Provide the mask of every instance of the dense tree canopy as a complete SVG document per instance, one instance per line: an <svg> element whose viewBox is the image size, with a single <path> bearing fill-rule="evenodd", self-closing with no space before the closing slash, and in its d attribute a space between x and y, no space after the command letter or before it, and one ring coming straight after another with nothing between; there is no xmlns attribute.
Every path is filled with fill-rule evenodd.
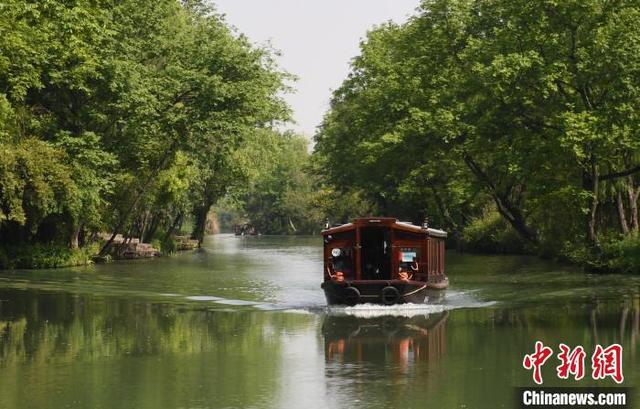
<svg viewBox="0 0 640 409"><path fill-rule="evenodd" d="M342 222L354 216L378 213L446 227L459 246L491 251L528 251L556 255L602 267L637 270L640 263L638 200L640 195L640 33L634 28L640 20L640 3L636 0L527 1L523 0L423 0L416 14L403 24L386 23L372 30L361 44L361 54L352 61L352 72L335 94L315 139L314 154L309 156L307 139L281 129L290 114L282 98L288 76L277 68L270 49L256 47L228 26L214 8L201 0L45 1L10 0L0 3L0 266L7 265L5 248L37 245L87 248L104 231L112 234L101 246L101 255L111 252L115 235L164 242L184 226L192 226L192 237L202 242L211 207L224 197L220 211L233 213L235 222L248 221L265 233L313 233L326 222ZM618 260L637 260L626 266Z"/></svg>
<svg viewBox="0 0 640 409"><path fill-rule="evenodd" d="M316 138L316 158L328 169L330 182L339 189L362 191L386 213L419 220L430 213L435 222L462 235L465 229L494 210L530 249L575 256L577 251L598 254L614 240L629 239L638 233L638 176L640 169L639 97L640 38L635 26L640 19L640 4L636 1L589 1L424 0L416 15L403 25L387 24L372 30L362 45L362 54L354 60L351 75L335 93L330 109Z"/></svg>
<svg viewBox="0 0 640 409"><path fill-rule="evenodd" d="M288 109L281 99L286 75L276 67L270 50L255 47L229 27L206 2L166 0L45 1L10 0L0 3L0 194L0 236L4 244L53 243L67 242L72 248L87 242L96 232L105 231L150 239L161 231L169 233L187 216L195 215L194 237L202 239L204 219L200 218L233 184L242 182L245 170L232 161L233 155L248 136L288 119ZM111 245L109 240L102 249L105 255Z"/></svg>

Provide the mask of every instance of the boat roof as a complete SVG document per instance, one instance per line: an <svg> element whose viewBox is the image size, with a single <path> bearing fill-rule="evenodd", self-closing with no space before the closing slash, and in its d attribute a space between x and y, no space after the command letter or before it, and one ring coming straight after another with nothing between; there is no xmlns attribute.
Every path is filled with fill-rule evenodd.
<svg viewBox="0 0 640 409"><path fill-rule="evenodd" d="M362 227L383 226L395 229L416 233L425 233L431 236L446 238L447 234L445 231L441 230L417 226L409 222L402 222L395 218L385 217L364 217L354 219L353 222L333 227L322 231L322 235L336 234L347 231L354 230L358 227Z"/></svg>

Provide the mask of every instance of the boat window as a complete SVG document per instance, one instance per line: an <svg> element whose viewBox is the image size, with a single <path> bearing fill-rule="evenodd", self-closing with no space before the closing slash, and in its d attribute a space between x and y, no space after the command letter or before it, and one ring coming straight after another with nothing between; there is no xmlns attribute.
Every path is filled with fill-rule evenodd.
<svg viewBox="0 0 640 409"><path fill-rule="evenodd" d="M419 247L404 247L400 248L398 257L399 261L399 271L415 271L418 266L420 251Z"/></svg>
<svg viewBox="0 0 640 409"><path fill-rule="evenodd" d="M401 252L401 262L412 262L416 260L417 254L415 251L403 251L405 252Z"/></svg>
<svg viewBox="0 0 640 409"><path fill-rule="evenodd" d="M354 273L353 262L353 248L333 248L331 251L331 263L333 267L333 272L342 272L347 278L352 278Z"/></svg>

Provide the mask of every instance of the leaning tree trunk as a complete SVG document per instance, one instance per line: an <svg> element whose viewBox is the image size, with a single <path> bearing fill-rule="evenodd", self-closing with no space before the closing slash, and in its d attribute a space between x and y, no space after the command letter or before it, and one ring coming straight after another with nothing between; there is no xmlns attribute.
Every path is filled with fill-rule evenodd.
<svg viewBox="0 0 640 409"><path fill-rule="evenodd" d="M99 252L99 256L104 256L108 254L115 238L122 230L137 207L140 201L147 192L148 189L159 171L166 168L171 158L174 154L179 144L179 140L175 139L172 144L164 153L157 164L149 174L144 182L135 189L133 193L133 200L124 212L120 216L117 223L114 228L110 237Z"/></svg>
<svg viewBox="0 0 640 409"><path fill-rule="evenodd" d="M510 200L507 195L493 193L492 196L499 212L511 225L521 237L533 244L538 246L539 242L537 231L533 228L529 226L521 209Z"/></svg>
<svg viewBox="0 0 640 409"><path fill-rule="evenodd" d="M142 238L141 238L144 243L148 243L152 240L156 233L162 219L161 213L159 212L154 213Z"/></svg>
<svg viewBox="0 0 640 409"><path fill-rule="evenodd" d="M164 242L168 241L176 230L181 225L183 216L182 212L179 212L175 218L169 229L167 231L164 237Z"/></svg>
<svg viewBox="0 0 640 409"><path fill-rule="evenodd" d="M479 164L475 162L471 156L467 154L463 157L467 166L476 177L481 182L485 185L496 205L498 211L511 225L521 237L535 245L539 245L539 240L537 230L528 224L524 212L517 203L510 199L511 187L506 189L497 187L492 178L484 172Z"/></svg>
<svg viewBox="0 0 640 409"><path fill-rule="evenodd" d="M198 245L201 246L204 239L205 233L206 228L207 216L212 205L213 205L213 201L207 201L194 209L193 214L195 219L194 226L191 238L198 241Z"/></svg>

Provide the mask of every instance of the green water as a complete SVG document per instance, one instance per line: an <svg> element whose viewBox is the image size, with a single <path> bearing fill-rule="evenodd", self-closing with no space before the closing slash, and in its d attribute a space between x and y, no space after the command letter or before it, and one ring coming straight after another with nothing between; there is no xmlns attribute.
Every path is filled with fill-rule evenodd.
<svg viewBox="0 0 640 409"><path fill-rule="evenodd" d="M327 308L319 286L322 274L321 241L316 238L210 236L201 251L156 260L119 263L67 270L0 272L0 408L512 408L515 386L534 386L530 373L522 368L523 355L532 352L536 339L557 350L559 343L584 346L589 358L596 343L623 345L625 386L635 386L639 383L640 277L591 276L533 258L447 255L451 289L430 295L427 306ZM581 381L561 381L555 377L555 360L543 368L544 385L567 386L612 385L611 381L592 381L587 361L587 376Z"/></svg>

